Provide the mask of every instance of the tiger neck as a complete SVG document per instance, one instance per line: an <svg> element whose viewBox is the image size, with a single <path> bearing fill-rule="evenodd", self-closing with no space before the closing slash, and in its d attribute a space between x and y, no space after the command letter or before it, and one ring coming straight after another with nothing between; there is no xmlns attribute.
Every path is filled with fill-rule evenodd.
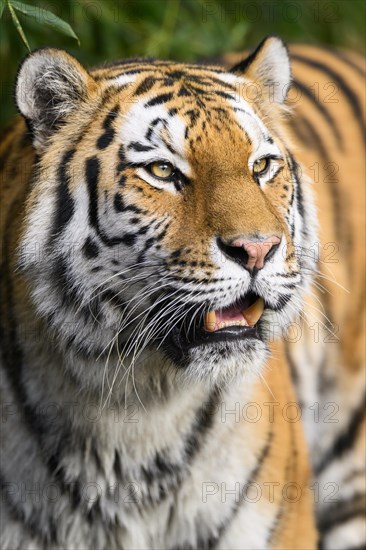
<svg viewBox="0 0 366 550"><path fill-rule="evenodd" d="M237 468L238 479L245 471L251 472L257 449L247 455L244 451L248 441L253 441L253 430L257 425L240 422L239 406L256 399L252 380L237 379L220 391L207 383L197 380L193 383L184 382L177 369L163 361L160 355L151 356L144 369L136 372L140 388L144 385L146 391L137 394L134 390L130 372L129 390L125 391L124 379L117 380L109 400L100 398L109 395L95 382L103 379L104 360L92 361L71 356L67 357L45 336L35 344L23 338L24 350L18 374L25 415L37 441L50 484L55 481L68 490L73 500L89 514L91 510L98 516L114 521L117 502L122 516L126 509L138 515L140 505L153 514L163 505L166 494L177 494L182 486L200 469L203 460L215 479L217 469L222 470L224 464L228 471ZM91 505L87 492L90 487L96 489L99 496ZM78 373L84 373L84 384L80 384ZM263 443L261 437L254 438L259 448Z"/></svg>
<svg viewBox="0 0 366 550"><path fill-rule="evenodd" d="M186 383L168 364L162 371L163 357L156 353L154 360L146 364L135 385L131 373L124 371L115 383L113 390L109 395L110 381L104 381L97 392L92 379L97 371L102 372L106 364L103 360L89 363L89 381L86 376L82 387L76 372L88 373L88 360L66 358L61 354L54 353L51 362L49 352L39 347L36 352L29 348L23 359L23 382L29 405L33 412L40 430L45 440L43 444L47 450L47 434L51 435L49 452L58 457L65 457L69 454L77 455L81 465L93 455L95 463L106 472L110 470L112 461L122 460L124 470L134 472L135 465L162 460L161 454L167 457L178 452L183 462L189 464L198 448L198 442L220 415L223 401L227 410L234 410L236 402L252 399L251 380L237 381L221 390L205 382ZM28 371L32 370L32 387L26 385ZM59 449L55 452L55 437ZM68 480L75 474L70 470Z"/></svg>

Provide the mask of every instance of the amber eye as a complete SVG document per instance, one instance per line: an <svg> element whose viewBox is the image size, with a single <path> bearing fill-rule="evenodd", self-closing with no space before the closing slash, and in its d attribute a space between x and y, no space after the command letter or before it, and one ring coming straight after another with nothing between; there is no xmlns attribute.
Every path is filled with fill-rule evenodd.
<svg viewBox="0 0 366 550"><path fill-rule="evenodd" d="M253 170L254 174L258 175L262 175L263 174L268 170L270 162L270 158L263 158L256 160L253 164Z"/></svg>
<svg viewBox="0 0 366 550"><path fill-rule="evenodd" d="M159 162L154 162L148 165L147 168L153 176L154 176L160 179L168 179L172 177L174 173L174 167L169 163L161 161L157 161Z"/></svg>

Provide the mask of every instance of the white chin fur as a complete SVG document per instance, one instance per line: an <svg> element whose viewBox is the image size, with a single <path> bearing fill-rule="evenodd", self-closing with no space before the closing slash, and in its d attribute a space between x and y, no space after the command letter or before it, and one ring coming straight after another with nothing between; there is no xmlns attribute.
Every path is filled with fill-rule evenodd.
<svg viewBox="0 0 366 550"><path fill-rule="evenodd" d="M249 348L241 342L230 343L230 349L226 344L194 348L189 352L189 363L184 369L183 376L189 380L195 380L206 381L213 385L224 386L238 377L251 379L257 376L261 370L268 354L266 345L262 342L258 340Z"/></svg>

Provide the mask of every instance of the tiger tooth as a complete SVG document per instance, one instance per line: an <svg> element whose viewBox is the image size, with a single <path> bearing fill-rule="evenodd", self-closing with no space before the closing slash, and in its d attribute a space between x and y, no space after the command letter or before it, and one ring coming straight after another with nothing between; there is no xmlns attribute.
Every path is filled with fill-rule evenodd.
<svg viewBox="0 0 366 550"><path fill-rule="evenodd" d="M257 323L261 316L264 310L264 301L262 298L258 298L255 303L242 312L242 314L250 326L254 326Z"/></svg>
<svg viewBox="0 0 366 550"><path fill-rule="evenodd" d="M240 323L240 325L244 326L248 326L248 323L243 314L242 312L243 319Z"/></svg>
<svg viewBox="0 0 366 550"><path fill-rule="evenodd" d="M210 311L205 315L204 322L204 326L205 330L211 332L215 331L216 325L216 315L215 311Z"/></svg>

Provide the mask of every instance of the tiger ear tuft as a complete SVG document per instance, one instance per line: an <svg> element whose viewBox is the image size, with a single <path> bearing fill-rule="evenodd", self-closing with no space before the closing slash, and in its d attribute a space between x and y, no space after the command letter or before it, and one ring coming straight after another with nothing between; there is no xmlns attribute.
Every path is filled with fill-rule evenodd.
<svg viewBox="0 0 366 550"><path fill-rule="evenodd" d="M248 56L245 60L232 67L230 71L252 81L260 87L261 91L261 96L274 103L281 104L285 102L289 88L291 84L291 66L288 51L284 42L279 38L275 36L269 36L262 41L253 53Z"/></svg>
<svg viewBox="0 0 366 550"><path fill-rule="evenodd" d="M76 59L64 51L51 48L37 50L26 57L19 70L16 85L16 100L19 111L25 118L34 136L34 145L42 148L54 130L58 128L65 118L83 102L87 99L90 87L94 80Z"/></svg>

